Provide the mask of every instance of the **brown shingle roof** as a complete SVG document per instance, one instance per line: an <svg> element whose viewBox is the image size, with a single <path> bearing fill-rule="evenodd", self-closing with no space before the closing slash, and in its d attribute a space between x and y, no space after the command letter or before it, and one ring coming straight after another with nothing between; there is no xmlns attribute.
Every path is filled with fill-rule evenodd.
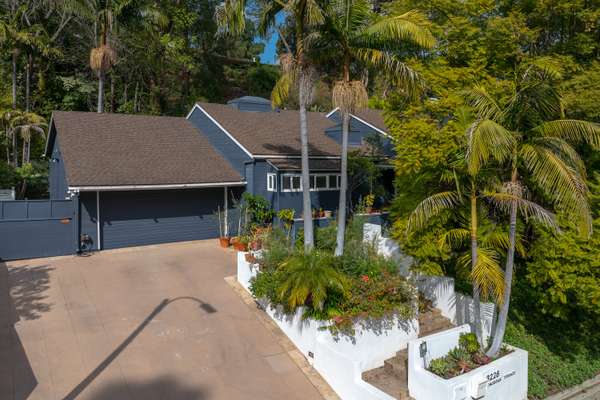
<svg viewBox="0 0 600 400"><path fill-rule="evenodd" d="M299 116L298 111L291 111L285 110L274 112L244 112L227 105L208 103L197 103L253 155L300 155ZM339 144L324 133L326 129L333 127L336 123L326 118L324 113L308 112L307 119L309 134L309 156L339 156L341 150Z"/></svg>
<svg viewBox="0 0 600 400"><path fill-rule="evenodd" d="M377 128L382 131L387 133L388 131L384 119L382 110L370 109L363 109L354 113L355 116L361 119Z"/></svg>
<svg viewBox="0 0 600 400"><path fill-rule="evenodd" d="M337 172L341 170L340 160L332 159L309 159L309 171L335 171ZM301 171L301 158L294 158L292 159L268 159L269 162L279 170L284 171Z"/></svg>
<svg viewBox="0 0 600 400"><path fill-rule="evenodd" d="M107 113L103 114L83 112L54 112L52 119L55 126L66 171L69 186L105 186L138 185L191 184L229 182L239 182L243 180L239 173L221 156L217 153L204 136L185 118L115 114Z"/></svg>

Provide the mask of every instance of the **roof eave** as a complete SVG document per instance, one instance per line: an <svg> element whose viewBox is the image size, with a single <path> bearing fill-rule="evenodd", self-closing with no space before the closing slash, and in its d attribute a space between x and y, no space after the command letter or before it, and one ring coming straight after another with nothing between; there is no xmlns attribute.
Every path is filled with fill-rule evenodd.
<svg viewBox="0 0 600 400"><path fill-rule="evenodd" d="M183 189L206 188L226 187L235 186L244 186L248 183L244 181L231 181L229 182L199 183L173 184L141 185L77 185L69 186L67 190L74 192L101 191L127 191L150 190L162 190Z"/></svg>

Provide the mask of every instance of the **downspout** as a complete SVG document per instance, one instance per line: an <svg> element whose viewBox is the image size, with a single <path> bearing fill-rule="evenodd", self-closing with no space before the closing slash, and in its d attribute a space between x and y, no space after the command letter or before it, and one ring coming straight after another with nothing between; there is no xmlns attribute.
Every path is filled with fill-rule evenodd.
<svg viewBox="0 0 600 400"><path fill-rule="evenodd" d="M73 207L74 206L72 223L73 221L73 233L76 253L79 253L81 250L80 243L81 245L80 234L81 230L80 223L80 202L79 193L77 193L72 196Z"/></svg>
<svg viewBox="0 0 600 400"><path fill-rule="evenodd" d="M229 230L228 217L228 193L227 191L228 187L224 185L224 235L225 237L229 237L229 233L228 228Z"/></svg>
<svg viewBox="0 0 600 400"><path fill-rule="evenodd" d="M101 233L100 212L100 191L96 191L96 214L97 234L97 250L101 250Z"/></svg>

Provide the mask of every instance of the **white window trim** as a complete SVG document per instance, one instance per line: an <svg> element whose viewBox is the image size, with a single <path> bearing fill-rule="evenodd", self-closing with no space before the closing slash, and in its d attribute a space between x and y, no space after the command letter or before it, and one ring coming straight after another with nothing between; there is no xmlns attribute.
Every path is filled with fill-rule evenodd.
<svg viewBox="0 0 600 400"><path fill-rule="evenodd" d="M337 191L340 189L341 177L340 173L315 173L310 175L309 180L316 179L317 176L323 176L327 177L327 188L311 188L310 190L311 192L326 191ZM298 177L301 179L301 174L297 173L282 173L281 176L281 192L302 192L302 179L300 182L300 189L294 189L292 188L288 189L284 189L283 180L287 177ZM330 187L330 181L329 176L337 176L337 187Z"/></svg>
<svg viewBox="0 0 600 400"><path fill-rule="evenodd" d="M272 192L276 192L277 190L277 178L276 173L267 173L267 191Z"/></svg>
<svg viewBox="0 0 600 400"><path fill-rule="evenodd" d="M301 174L291 173L285 173L281 174L281 192L301 192L302 190L302 183ZM290 188L288 189L284 189L284 186L285 187L283 183L284 179L288 178L292 178L294 177L299 177L300 179L300 187L297 189L292 188L291 182L290 184Z"/></svg>

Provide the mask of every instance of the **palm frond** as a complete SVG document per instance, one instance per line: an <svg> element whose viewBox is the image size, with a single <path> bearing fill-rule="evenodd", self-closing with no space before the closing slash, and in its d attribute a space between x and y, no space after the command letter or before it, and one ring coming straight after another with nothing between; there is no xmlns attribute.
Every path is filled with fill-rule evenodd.
<svg viewBox="0 0 600 400"><path fill-rule="evenodd" d="M496 101L487 91L482 85L476 85L466 94L470 104L475 108L478 118L482 120L490 119L498 122L502 121L504 114L502 109Z"/></svg>
<svg viewBox="0 0 600 400"><path fill-rule="evenodd" d="M460 202L460 198L456 192L442 192L433 195L423 200L415 209L411 214L408 220L407 227L407 233L416 230L422 229L430 219L438 215L443 211L455 207Z"/></svg>
<svg viewBox="0 0 600 400"><path fill-rule="evenodd" d="M246 15L245 11L246 5L246 0L226 0L215 9L215 19L219 28L218 34L227 34L238 35L244 32L246 27Z"/></svg>
<svg viewBox="0 0 600 400"><path fill-rule="evenodd" d="M459 258L459 262L465 268L471 266L470 278L473 284L477 286L480 290L482 297L487 298L492 298L496 304L502 305L504 289L504 274L499 264L499 257L497 253L491 249L477 248L477 261L473 266L470 252Z"/></svg>
<svg viewBox="0 0 600 400"><path fill-rule="evenodd" d="M467 131L467 140L468 142L466 156L468 170L474 176L484 164L488 162L491 157L500 162L502 162L510 157L516 144L515 136L509 131L499 124L490 119L486 119L481 121L476 121Z"/></svg>
<svg viewBox="0 0 600 400"><path fill-rule="evenodd" d="M576 170L565 163L557 154L546 148L525 143L520 150L520 154L526 168L530 171L532 180L551 197L558 207L576 216L579 220L579 228L584 235L590 235L592 221L589 203L589 192L584 178Z"/></svg>
<svg viewBox="0 0 600 400"><path fill-rule="evenodd" d="M278 80L272 90L271 95L271 101L274 106L282 106L286 101L289 98L290 92L293 86L293 78L292 74L288 72L289 73L283 73Z"/></svg>
<svg viewBox="0 0 600 400"><path fill-rule="evenodd" d="M576 143L586 143L592 145L595 149L600 149L600 124L578 120L572 120L563 119L543 123L533 130L544 136L551 137L556 137Z"/></svg>
<svg viewBox="0 0 600 400"><path fill-rule="evenodd" d="M434 47L437 42L427 27L427 19L423 14L416 10L412 10L403 14L389 17L385 17L377 21L365 30L365 35L369 36L376 40L381 39L392 42L397 41L407 41L415 44L424 49L430 49Z"/></svg>
<svg viewBox="0 0 600 400"><path fill-rule="evenodd" d="M463 228L456 228L445 231L438 241L438 246L440 249L457 247L465 243L469 239L470 235L470 230Z"/></svg>
<svg viewBox="0 0 600 400"><path fill-rule="evenodd" d="M489 192L485 191L482 196L504 212L509 213L512 205L516 203L520 215L526 219L534 219L558 232L561 231L556 221L554 214L534 202L524 199L520 196L509 193L493 192Z"/></svg>
<svg viewBox="0 0 600 400"><path fill-rule="evenodd" d="M510 246L510 238L508 233L496 230L488 234L480 236L480 246L483 248L489 248L497 251L502 250L506 251ZM518 254L523 257L526 256L526 251L524 247L520 237L517 237L515 243L515 249Z"/></svg>
<svg viewBox="0 0 600 400"><path fill-rule="evenodd" d="M546 136L542 137L533 138L532 143L536 146L546 148L553 152L565 162L569 166L576 170L581 177L586 177L586 168L584 162L576 150L568 143L564 139L557 137Z"/></svg>
<svg viewBox="0 0 600 400"><path fill-rule="evenodd" d="M360 48L353 51L353 55L360 61L370 66L382 69L390 75L393 79L397 80L410 97L415 97L423 93L424 87L423 80L419 74L392 54L386 51L364 48Z"/></svg>

